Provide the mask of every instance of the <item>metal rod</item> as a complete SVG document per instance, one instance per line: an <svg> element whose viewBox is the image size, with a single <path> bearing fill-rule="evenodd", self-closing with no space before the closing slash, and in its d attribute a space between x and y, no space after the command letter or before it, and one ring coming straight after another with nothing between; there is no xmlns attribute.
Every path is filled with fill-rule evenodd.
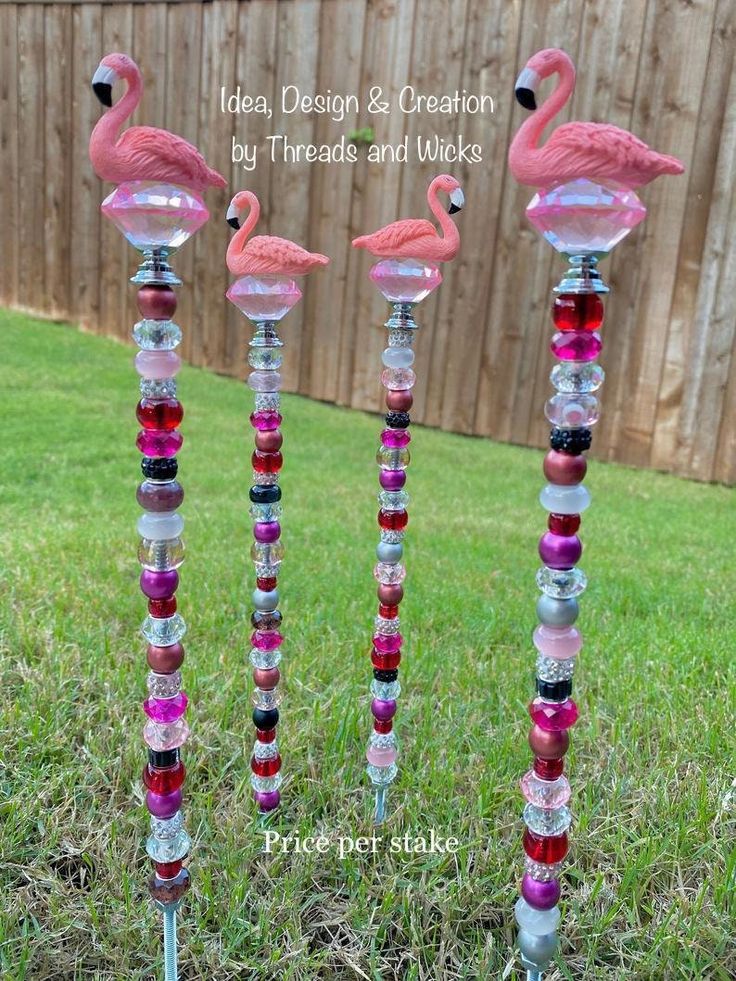
<svg viewBox="0 0 736 981"><path fill-rule="evenodd" d="M164 908L163 913L164 943L164 975L165 981L178 981L177 954L176 915L176 906L172 904Z"/></svg>
<svg viewBox="0 0 736 981"><path fill-rule="evenodd" d="M378 825L384 822L386 815L386 802L388 787L386 786L381 786L376 788L375 805L375 809L374 824Z"/></svg>
<svg viewBox="0 0 736 981"><path fill-rule="evenodd" d="M541 971L531 970L527 970L526 975L527 981L543 981L543 975Z"/></svg>

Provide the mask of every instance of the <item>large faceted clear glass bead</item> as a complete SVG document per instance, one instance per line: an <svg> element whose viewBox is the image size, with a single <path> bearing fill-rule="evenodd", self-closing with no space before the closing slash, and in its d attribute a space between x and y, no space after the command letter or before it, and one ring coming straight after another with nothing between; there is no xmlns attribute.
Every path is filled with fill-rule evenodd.
<svg viewBox="0 0 736 981"><path fill-rule="evenodd" d="M398 768L396 763L392 763L388 766L384 767L379 767L372 764L367 764L366 771L371 781L374 786L386 786L393 782L398 774Z"/></svg>
<svg viewBox="0 0 736 981"><path fill-rule="evenodd" d="M536 574L536 581L540 590L547 595L557 599L566 599L577 596L583 592L587 585L587 578L583 570L576 567L564 570L552 569L543 565Z"/></svg>
<svg viewBox="0 0 736 981"><path fill-rule="evenodd" d="M169 646L179 642L186 633L186 624L180 614L176 613L172 617L158 618L148 615L143 622L141 629L142 634L149 643L155 646Z"/></svg>
<svg viewBox="0 0 736 981"><path fill-rule="evenodd" d="M562 361L556 364L551 371L549 379L558 392L573 394L584 394L596 392L602 385L605 379L605 374L603 368L595 362Z"/></svg>
<svg viewBox="0 0 736 981"><path fill-rule="evenodd" d="M134 248L142 252L164 251L169 254L182 246L208 219L209 213L201 197L191 190L171 184L152 181L133 181L122 183L106 197L101 206L102 213L114 223Z"/></svg>
<svg viewBox="0 0 736 981"><path fill-rule="evenodd" d="M559 836L568 831L572 822L572 816L570 810L564 805L551 808L540 806L528 802L523 811L523 819L529 830L535 834L547 837Z"/></svg>
<svg viewBox="0 0 736 981"><path fill-rule="evenodd" d="M152 815L150 823L152 835L159 839L170 839L175 838L183 827L183 813L180 809L170 818L159 818Z"/></svg>
<svg viewBox="0 0 736 981"><path fill-rule="evenodd" d="M132 333L134 339L142 350L172 350L178 346L182 338L181 328L171 320L161 320L143 319L135 324Z"/></svg>
<svg viewBox="0 0 736 981"><path fill-rule="evenodd" d="M147 839L146 850L149 857L154 861L160 863L166 863L178 861L186 856L191 848L191 840L187 832L182 829L174 837L166 838L159 838L153 835Z"/></svg>
<svg viewBox="0 0 736 981"><path fill-rule="evenodd" d="M426 298L443 281L439 266L435 263L409 258L388 258L380 261L373 266L370 272L370 277L387 300L394 303L417 303Z"/></svg>
<svg viewBox="0 0 736 981"><path fill-rule="evenodd" d="M253 276L247 275L238 279L231 285L226 294L227 298L253 322L279 322L301 298L302 292L293 277L282 275L269 275Z"/></svg>
<svg viewBox="0 0 736 981"><path fill-rule="evenodd" d="M280 647L270 651L263 651L257 648L252 648L249 655L250 662L255 668L266 669L270 669L278 666L282 658L282 653Z"/></svg>
<svg viewBox="0 0 736 981"><path fill-rule="evenodd" d="M398 699L401 693L401 689L399 681L385 682L379 681L374 678L370 687L370 692L375 699L392 701Z"/></svg>
<svg viewBox="0 0 736 981"><path fill-rule="evenodd" d="M261 777L256 774L252 774L250 778L252 789L257 792L266 793L279 789L283 781L281 772L269 777Z"/></svg>

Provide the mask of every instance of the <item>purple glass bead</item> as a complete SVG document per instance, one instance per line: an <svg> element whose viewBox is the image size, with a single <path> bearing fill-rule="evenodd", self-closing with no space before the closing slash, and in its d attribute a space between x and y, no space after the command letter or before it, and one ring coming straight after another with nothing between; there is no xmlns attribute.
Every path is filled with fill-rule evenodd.
<svg viewBox="0 0 736 981"><path fill-rule="evenodd" d="M385 446L392 448L402 448L408 445L411 440L411 435L408 429L384 429L381 433L381 443Z"/></svg>
<svg viewBox="0 0 736 981"><path fill-rule="evenodd" d="M180 506L184 498L184 490L180 483L175 480L160 483L147 480L138 485L136 496L139 505L144 509L151 512L174 511Z"/></svg>
<svg viewBox="0 0 736 981"><path fill-rule="evenodd" d="M157 794L149 790L146 795L146 805L150 813L156 817L166 819L174 816L181 807L183 798L181 789L178 789L168 794Z"/></svg>
<svg viewBox="0 0 736 981"><path fill-rule="evenodd" d="M171 698L148 698L143 703L143 707L147 716L155 722L165 724L173 722L180 718L187 709L188 699L184 692L180 692Z"/></svg>
<svg viewBox="0 0 736 981"><path fill-rule="evenodd" d="M271 651L277 649L283 641L283 635L278 631L261 631L257 630L251 636L251 640L252 646L262 651Z"/></svg>
<svg viewBox="0 0 736 981"><path fill-rule="evenodd" d="M175 456L183 444L183 437L178 430L165 431L161 430L140 430L136 440L136 445L140 452L145 456L157 458L167 458Z"/></svg>
<svg viewBox="0 0 736 981"><path fill-rule="evenodd" d="M398 632L394 634L375 634L373 637L373 646L378 652L386 654L394 653L400 650L403 638L401 634Z"/></svg>
<svg viewBox="0 0 736 981"><path fill-rule="evenodd" d="M276 809L280 803L280 792L277 790L266 792L254 792L254 798L261 812L265 813Z"/></svg>
<svg viewBox="0 0 736 981"><path fill-rule="evenodd" d="M396 700L389 700L373 699L371 706L371 711L375 719L382 721L390 721L394 716L397 709L397 704Z"/></svg>
<svg viewBox="0 0 736 981"><path fill-rule="evenodd" d="M275 521L269 522L255 522L253 531L256 541L264 543L274 543L280 538L281 530L279 522Z"/></svg>
<svg viewBox="0 0 736 981"><path fill-rule="evenodd" d="M403 470L379 470L379 482L384 489L390 491L394 491L402 489L406 482L406 472Z"/></svg>
<svg viewBox="0 0 736 981"><path fill-rule="evenodd" d="M582 544L577 535L569 536L562 536L547 532L541 538L539 542L539 554L544 564L553 569L570 569L575 566L582 554Z"/></svg>
<svg viewBox="0 0 736 981"><path fill-rule="evenodd" d="M140 587L145 596L151 599L164 599L173 596L179 584L179 576L177 570L156 571L144 569L140 576Z"/></svg>
<svg viewBox="0 0 736 981"><path fill-rule="evenodd" d="M561 887L558 879L552 879L548 881L541 881L534 878L527 872L522 878L521 893L528 904L536 909L543 910L552 909L557 903L561 894Z"/></svg>

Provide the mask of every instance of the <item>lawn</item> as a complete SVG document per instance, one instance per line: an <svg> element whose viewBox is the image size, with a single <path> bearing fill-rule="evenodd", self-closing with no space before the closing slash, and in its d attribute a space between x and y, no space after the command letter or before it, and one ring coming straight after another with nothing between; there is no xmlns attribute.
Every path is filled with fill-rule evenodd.
<svg viewBox="0 0 736 981"><path fill-rule="evenodd" d="M187 367L180 376L185 444L180 457L188 553L178 597L189 628L184 673L193 735L185 751L193 890L181 916L182 979L482 979L520 976L513 970L513 908L521 866L520 776L529 765L527 704L533 688L536 543L542 529L540 452L416 427L412 448L401 698L397 718L401 771L377 855L263 854L264 833L250 801L250 634L249 394L240 383ZM145 893L147 818L138 777L146 755L142 742L145 648L137 629L146 609L137 585L135 405L138 387L130 347L14 313L0 313L3 440L0 499L3 562L0 608L0 973L10 979L145 979L161 977L160 925ZM585 639L574 691L582 712L569 758L575 820L564 890L561 959L548 979L729 979L736 975L733 892L736 807L728 805L734 768L734 491L593 461L587 482L594 499L582 525L588 586L579 623ZM371 803L363 771L368 722L369 642L376 598L371 573L375 542L377 418L289 396L284 398L284 561L282 578L285 694L279 735L286 779L276 831L337 837L371 834ZM431 829L459 840L458 854L390 854L390 835L428 835Z"/></svg>

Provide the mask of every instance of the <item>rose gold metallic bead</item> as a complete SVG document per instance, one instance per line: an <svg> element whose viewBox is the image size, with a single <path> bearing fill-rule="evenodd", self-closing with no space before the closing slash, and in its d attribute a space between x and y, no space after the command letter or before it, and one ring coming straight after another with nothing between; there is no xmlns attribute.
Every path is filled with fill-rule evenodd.
<svg viewBox="0 0 736 981"><path fill-rule="evenodd" d="M259 688L267 691L275 688L279 681L280 677L280 671L276 667L268 669L254 668L253 675L254 684Z"/></svg>
<svg viewBox="0 0 736 981"><path fill-rule="evenodd" d="M394 606L400 603L404 594L403 587L399 584L379 584L377 591L378 598L381 603L388 606Z"/></svg>
<svg viewBox="0 0 736 981"><path fill-rule="evenodd" d="M149 644L147 650L147 660L149 665L152 670L158 673L168 674L178 669L184 661L184 649L182 643L176 643L169 646L158 646Z"/></svg>
<svg viewBox="0 0 736 981"><path fill-rule="evenodd" d="M262 452L275 452L281 448L283 441L283 436L279 430L271 430L267 431L257 431L255 435L255 447Z"/></svg>
<svg viewBox="0 0 736 981"><path fill-rule="evenodd" d="M177 297L173 290L167 286L144 285L139 289L137 297L138 308L142 316L147 319L171 319L177 307Z"/></svg>
<svg viewBox="0 0 736 981"><path fill-rule="evenodd" d="M413 397L410 390L388 390L386 393L386 404L389 410L393 411L408 412L413 404Z"/></svg>
<svg viewBox="0 0 736 981"><path fill-rule="evenodd" d="M536 725L531 728L528 739L529 745L533 753L542 759L558 759L564 756L569 747L570 739L568 730L554 731L547 731Z"/></svg>
<svg viewBox="0 0 736 981"><path fill-rule="evenodd" d="M543 465L544 475L549 482L558 485L574 485L580 483L585 477L587 470L587 460L582 454L574 455L554 450L550 450L545 457Z"/></svg>

